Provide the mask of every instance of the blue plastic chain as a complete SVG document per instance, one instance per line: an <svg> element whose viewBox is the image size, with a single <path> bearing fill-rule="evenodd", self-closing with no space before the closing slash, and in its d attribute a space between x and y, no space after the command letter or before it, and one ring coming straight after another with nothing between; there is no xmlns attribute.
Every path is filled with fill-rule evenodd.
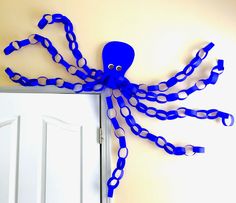
<svg viewBox="0 0 236 203"><path fill-rule="evenodd" d="M205 153L204 147L188 144L184 146L177 146L167 141L164 137L155 135L137 123L131 112L130 106L149 117L161 120L172 120L187 117L193 117L199 119L221 119L224 126L231 126L234 122L234 118L232 115L216 109L202 110L195 110L185 107L169 110L158 109L154 107L150 107L140 101L145 100L162 104L179 100L183 100L193 93L205 89L209 84L214 85L218 80L219 75L223 73L224 69L224 61L220 59L212 69L208 78L199 80L193 85L186 89L171 93L164 93L178 83L188 78L207 56L209 51L213 48L214 44L210 43L198 51L195 56L185 68L166 81L163 81L156 85L135 84L130 82L125 76L126 72L132 64L135 54L134 49L129 45L123 42L114 41L107 43L104 47L102 52L103 66L103 71L90 68L87 64L87 60L83 56L78 45L71 21L66 17L61 14L47 14L42 17L38 24L39 29L44 29L48 24L59 23L63 24L69 47L75 59L75 65L69 64L57 50L49 39L38 34L31 35L26 39L12 42L4 49L4 53L8 55L26 46L39 44L46 49L51 56L54 62L59 64L65 68L67 72L78 77L83 82L72 83L65 81L61 78L48 78L44 76L30 79L14 71L10 68L6 68L5 72L13 82L19 83L23 86L46 86L50 85L71 90L76 93L87 92L98 92L105 93L107 108L107 117L109 118L114 129L114 133L119 142L119 146L117 163L115 168L107 182L108 191L107 193L108 197L113 197L114 190L118 187L123 176L126 163L126 159L128 156L128 149L126 144L125 131L118 122L118 114L123 119L134 135L152 142L158 147L162 149L169 154L178 156L183 155L193 155L197 153ZM113 101L117 102L117 111Z"/></svg>

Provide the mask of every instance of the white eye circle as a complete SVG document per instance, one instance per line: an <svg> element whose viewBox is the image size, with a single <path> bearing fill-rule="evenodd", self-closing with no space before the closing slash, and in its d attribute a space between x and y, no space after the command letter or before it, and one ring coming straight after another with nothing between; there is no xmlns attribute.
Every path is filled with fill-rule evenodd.
<svg viewBox="0 0 236 203"><path fill-rule="evenodd" d="M109 64L108 67L109 69L113 69L114 67L114 65L113 64Z"/></svg>
<svg viewBox="0 0 236 203"><path fill-rule="evenodd" d="M118 65L117 67L116 65L116 70L119 71L123 70L122 69L122 66Z"/></svg>

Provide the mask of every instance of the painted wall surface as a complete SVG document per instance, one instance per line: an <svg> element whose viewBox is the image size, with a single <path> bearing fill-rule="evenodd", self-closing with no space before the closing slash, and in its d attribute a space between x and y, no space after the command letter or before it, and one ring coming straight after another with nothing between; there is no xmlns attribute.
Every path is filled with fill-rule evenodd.
<svg viewBox="0 0 236 203"><path fill-rule="evenodd" d="M73 63L73 59L68 49L62 26L58 25L53 25L40 32L36 25L43 14L60 12L69 17L74 24L80 47L90 66L98 68L102 68L101 54L102 48L106 42L113 40L125 41L134 47L136 55L132 68L127 72L127 76L132 82L150 84L165 80L172 74L182 69L200 47L213 40L216 45L194 77L178 88L189 86L201 76L207 78L210 66L216 64L216 59L221 58L225 60L225 71L220 77L217 85L207 87L204 91L195 93L183 102L176 102L169 105L154 105L159 108L169 109L180 105L200 109L217 108L236 115L235 99L236 51L236 0L200 0L196 1L190 0L167 1L155 0L140 1L136 0L98 0L66 0L56 1L40 0L1 0L0 11L0 47L1 51L11 41L15 39L23 39L32 33L39 33L49 37L66 59ZM155 134L164 136L170 141L177 144L189 144L202 145L206 147L206 154L189 157L174 157L166 154L152 144L136 137L127 131L129 154L125 175L121 182L120 186L115 193L114 203L206 203L210 202L219 203L225 202L230 203L236 202L235 192L236 184L236 170L235 157L236 127L225 127L219 122L189 118L165 122L147 118L139 114L133 109L138 122ZM15 86L4 74L5 67L10 66L16 70L30 77L36 77L43 75L50 77L58 76L73 82L78 80L64 71L59 65L55 65L46 51L38 47L28 47L7 57L0 53L0 86ZM114 161L116 156L114 151Z"/></svg>

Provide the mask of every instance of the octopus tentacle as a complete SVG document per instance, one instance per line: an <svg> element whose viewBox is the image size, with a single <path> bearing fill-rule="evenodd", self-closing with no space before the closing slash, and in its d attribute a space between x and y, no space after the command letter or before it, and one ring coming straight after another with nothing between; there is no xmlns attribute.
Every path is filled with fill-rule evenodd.
<svg viewBox="0 0 236 203"><path fill-rule="evenodd" d="M148 91L147 88L143 87L145 85L140 85L139 87L133 84L130 85L133 85L137 89L135 93L134 93L136 97L140 99L144 99L152 102L156 102L161 104L169 102L171 102L179 100L185 100L187 97L195 92L200 91L206 88L210 84L214 85L218 81L219 75L223 73L224 69L224 61L222 60L217 60L217 65L213 67L208 78L199 80L193 85L187 89L181 90L177 92L168 94L162 93L155 93L151 91Z"/></svg>
<svg viewBox="0 0 236 203"><path fill-rule="evenodd" d="M118 104L121 116L123 117L126 123L134 134L144 139L148 139L149 141L154 142L157 146L158 147L164 149L168 154L177 155L186 155L198 153L204 153L204 147L194 146L190 145L186 145L185 147L180 146L176 146L168 142L167 142L165 138L161 136L157 136L151 133L146 129L144 128L139 124L138 124L132 115L130 108L125 104L125 101L122 96L117 96L113 95L113 96ZM191 146L190 148L189 150L189 146Z"/></svg>
<svg viewBox="0 0 236 203"><path fill-rule="evenodd" d="M120 181L124 174L124 168L126 163L126 159L128 155L128 149L126 145L126 143L125 132L123 128L121 128L119 123L117 119L116 120L116 115L117 113L114 107L112 99L112 96L106 96L106 101L108 109L107 110L107 115L111 122L114 129L115 134L119 141L118 158L116 167L113 172L111 177L109 178L107 182L108 190L108 197L113 197L113 193L115 188L118 187Z"/></svg>
<svg viewBox="0 0 236 203"><path fill-rule="evenodd" d="M177 84L177 83L182 82L187 79L187 77L191 75L194 71L201 63L207 56L209 51L213 48L214 44L214 43L211 42L206 46L201 49L197 52L195 57L191 60L189 64L185 66L185 68L166 81L163 81L159 83L156 85L151 85L147 86L148 91L153 92L157 91L161 92L165 92L166 91L170 88Z"/></svg>
<svg viewBox="0 0 236 203"><path fill-rule="evenodd" d="M103 73L103 71L90 68L87 64L87 61L83 56L80 50L79 51L79 46L77 40L76 41L76 36L73 30L73 25L71 21L65 16L64 16L61 14L45 14L40 21L39 20L38 27L41 29L43 29L47 26L45 25L56 23L61 23L64 25L64 29L66 33L66 38L69 44L69 48L71 51L76 60L76 62L77 66L84 69L89 75L95 79L100 77Z"/></svg>
<svg viewBox="0 0 236 203"><path fill-rule="evenodd" d="M57 50L53 45L51 41L47 38L37 34L32 34L34 35L30 35L28 39L26 39L18 41L11 42L4 50L4 53L7 55L11 54L11 53L24 47L29 45L33 45L39 43L46 49L47 49L48 53L51 55L54 62L60 64L71 74L76 76L85 81L89 76L82 68L77 68L74 66L68 63L63 57Z"/></svg>
<svg viewBox="0 0 236 203"><path fill-rule="evenodd" d="M233 125L234 121L234 119L232 115L218 110L216 109L202 110L195 110L183 107L177 108L179 109L174 109L167 111L166 111L162 109L157 109L154 107L150 107L140 101L139 98L132 94L133 93L129 90L132 89L129 87L124 88L126 89L121 89L122 94L130 105L135 108L140 112L148 116L149 117L155 118L161 120L173 120L179 118L183 118L187 116L192 117L199 119L216 119L221 118L223 125L228 126L229 126Z"/></svg>
<svg viewBox="0 0 236 203"><path fill-rule="evenodd" d="M100 92L104 87L101 83L95 82L89 82L84 84L80 83L73 83L65 81L61 78L48 78L44 76L41 76L37 78L30 79L16 72L12 71L12 69L8 67L5 71L8 76L13 82L21 84L23 86L49 86L49 85L58 87L59 88L65 88L73 91L76 93L86 92L90 92L94 91L96 92Z"/></svg>

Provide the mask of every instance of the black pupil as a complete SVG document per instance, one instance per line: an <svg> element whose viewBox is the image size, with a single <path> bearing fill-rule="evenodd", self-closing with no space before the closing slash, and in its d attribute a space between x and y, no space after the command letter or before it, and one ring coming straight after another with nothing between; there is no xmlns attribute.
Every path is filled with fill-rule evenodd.
<svg viewBox="0 0 236 203"><path fill-rule="evenodd" d="M114 67L114 65L113 64L109 64L108 67L109 69L113 69Z"/></svg>
<svg viewBox="0 0 236 203"><path fill-rule="evenodd" d="M123 68L120 66L118 66L116 67L117 71L119 71Z"/></svg>

